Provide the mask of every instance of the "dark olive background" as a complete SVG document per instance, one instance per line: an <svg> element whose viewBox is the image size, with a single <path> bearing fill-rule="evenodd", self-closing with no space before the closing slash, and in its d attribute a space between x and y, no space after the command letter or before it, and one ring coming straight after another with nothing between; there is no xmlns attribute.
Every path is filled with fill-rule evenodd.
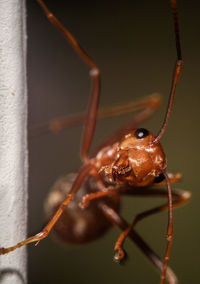
<svg viewBox="0 0 200 284"><path fill-rule="evenodd" d="M156 134L161 125L166 108L173 68L176 56L171 10L167 0L157 1L46 1L49 7L61 21L76 37L95 60L102 73L102 87L101 106L106 106L139 98L156 91L163 95L163 105L153 118L142 125ZM174 216L175 233L170 261L170 265L178 275L181 283L198 283L199 277L200 250L198 241L200 236L199 221L199 202L200 198L198 161L199 155L199 75L199 52L200 48L199 31L199 8L198 1L179 1L179 15L184 66L177 90L174 107L170 122L162 141L168 160L168 171L183 172L183 181L173 187L190 190L193 198L188 205L175 211ZM79 58L71 47L46 19L41 9L35 1L27 0L28 40L29 117L30 127L38 123L47 121L54 117L84 110L87 104L90 86L89 69ZM29 283L68 283L72 284L91 283L159 283L159 275L134 244L127 240L126 246L129 256L126 265L120 266L112 262L114 243L120 231L114 228L102 238L92 243L78 247L60 244L50 237L42 241L36 248L30 244L29 255ZM75 127L57 135L47 134L29 139L30 166L29 183L29 234L37 232L44 222L43 203L49 189L57 178L67 173L77 171L80 165L79 152L81 132L81 127ZM164 213L146 220L137 226L137 230L158 254L163 257L166 243L167 214ZM123 198L123 215L130 222L136 213L161 203L162 200ZM131 115L99 121L96 131L93 147L120 125L132 117Z"/></svg>

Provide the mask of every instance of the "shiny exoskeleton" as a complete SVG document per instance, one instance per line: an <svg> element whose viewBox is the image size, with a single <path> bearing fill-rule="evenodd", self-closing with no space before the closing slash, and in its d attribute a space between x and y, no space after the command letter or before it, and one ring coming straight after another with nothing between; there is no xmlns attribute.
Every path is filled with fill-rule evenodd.
<svg viewBox="0 0 200 284"><path fill-rule="evenodd" d="M140 124L150 117L160 104L160 99L158 95L154 94L132 104L98 111L98 107L101 90L101 81L100 72L96 64L73 36L49 10L42 0L37 0L49 20L69 42L81 58L90 68L90 74L92 82L92 86L88 109L86 114L79 114L69 118L57 119L47 125L47 129L51 131L59 131L68 126L77 124L84 121L84 128L80 154L83 165L77 173L68 175L57 181L53 187L46 202L46 211L48 219L47 225L37 234L8 248L0 248L0 254L5 254L31 242L39 243L42 239L46 238L52 229L64 241L75 243L84 243L98 238L113 224L119 227L122 231L115 245L115 252L114 259L118 262L124 259L125 253L123 246L126 237L130 237L160 272L161 277L160 284L164 284L165 279L171 284L178 284L178 279L168 266L173 236L173 208L186 203L190 198L190 192L171 189L171 184L180 180L181 174L171 174L166 172L166 158L161 145L160 140L166 129L172 109L177 84L183 64L181 49L176 0L170 0L173 15L177 54L167 109L163 124L159 132L155 136L143 128L137 128ZM147 217L168 210L167 246L163 263L134 230L137 223ZM126 125L107 140L93 157L88 156L93 137L97 118L119 115L128 111L137 111L137 115ZM145 211L135 216L130 225L119 214L121 193L133 196L141 196L168 197L168 203ZM167 189L157 187L151 188L156 185L167 185Z"/></svg>
<svg viewBox="0 0 200 284"><path fill-rule="evenodd" d="M99 169L99 173L102 178L108 183L127 183L134 186L147 186L153 184L156 177L158 177L166 168L166 159L161 145L159 141L154 143L155 138L148 130L141 128L137 129L134 129L123 137L120 142L115 143L114 145L108 146L102 149L97 155L95 160L95 164Z"/></svg>

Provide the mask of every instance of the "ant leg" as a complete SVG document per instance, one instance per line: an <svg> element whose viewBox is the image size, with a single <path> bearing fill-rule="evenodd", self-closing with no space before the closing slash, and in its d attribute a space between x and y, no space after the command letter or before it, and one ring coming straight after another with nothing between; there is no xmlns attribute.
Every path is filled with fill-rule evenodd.
<svg viewBox="0 0 200 284"><path fill-rule="evenodd" d="M151 107L154 113L157 110L161 103L161 97L157 92L147 96L139 100L135 101L108 107L104 107L99 109L97 115L97 119L103 119L117 116L132 112L135 112L143 110L147 107ZM47 132L58 133L70 127L83 124L85 120L86 116L86 112L80 112L82 113L73 114L61 117L54 118L48 122L39 124L30 128L30 136L35 136Z"/></svg>
<svg viewBox="0 0 200 284"><path fill-rule="evenodd" d="M90 193L83 196L81 201L80 203L80 207L83 209L87 208L92 200L97 199L104 197L110 197L124 193L128 192L127 191L127 186L121 187L120 187L116 185L111 185L105 188L105 186L94 174L93 177L98 182L92 187L96 189L96 192Z"/></svg>
<svg viewBox="0 0 200 284"><path fill-rule="evenodd" d="M115 195L119 195L119 193L122 193L127 190L123 188L122 189L118 188L115 186L111 186L105 191L97 191L97 192L84 195L80 204L80 207L84 209L88 207L90 202L95 199L98 199L104 197L111 197Z"/></svg>
<svg viewBox="0 0 200 284"><path fill-rule="evenodd" d="M115 259L119 262L123 259L124 255L123 244L125 240L125 239L132 230L133 228L137 223L145 218L150 216L154 214L169 210L169 203L167 203L163 205L143 212L137 215L134 219L131 225L128 227L126 229L120 236L117 241L115 247L116 254L115 255ZM175 208L181 206L188 202L191 197L191 196L190 192L186 191L177 190L173 190L172 195L174 199L172 203L174 209ZM139 189L135 192L131 192L131 195L139 195L142 197L146 196L157 197L165 196L165 198L168 194L168 190L160 189L161 190L156 189L142 188L144 189ZM173 232L173 227L169 227L170 223L169 221L168 228L168 244L165 256L165 260L163 265L163 269L161 277L161 281L164 281L167 267L169 259L169 253L170 251Z"/></svg>
<svg viewBox="0 0 200 284"><path fill-rule="evenodd" d="M163 266L163 271L162 271L160 284L164 284L166 276L166 272L168 265L169 260L170 258L170 254L174 232L173 225L173 204L172 189L169 177L168 176L166 171L164 169L163 172L162 172L165 178L167 184L168 200L168 218L167 237L167 246L164 259Z"/></svg>
<svg viewBox="0 0 200 284"><path fill-rule="evenodd" d="M161 259L152 250L140 236L138 233L133 230L129 233L128 237L129 237L140 249L144 254L153 264L160 272L161 274L163 267L163 263ZM98 207L102 210L108 220L112 223L117 226L123 231L124 231L130 226L114 209L110 207L102 201L98 201ZM166 278L169 284L178 284L178 280L176 276L172 270L168 266L166 273Z"/></svg>
<svg viewBox="0 0 200 284"><path fill-rule="evenodd" d="M85 123L83 134L83 138L81 146L81 157L83 161L88 162L88 154L93 137L96 123L97 112L100 94L101 83L100 82L100 74L99 70L97 66L93 60L86 52L72 35L61 23L48 9L42 0L37 0L37 1L45 13L47 17L54 27L55 27L59 30L70 43L75 50L84 62L91 68L90 73L91 78L92 76L92 90L87 113Z"/></svg>
<svg viewBox="0 0 200 284"><path fill-rule="evenodd" d="M143 212L138 214L134 219L130 226L120 235L117 241L115 246L115 250L120 252L121 251L123 255L124 253L122 247L125 240L125 239L133 228L137 223L145 218L157 213L160 213L168 210L168 203L167 203L163 205ZM134 196L136 196L135 195L143 197L166 197L167 195L167 191L163 189L153 189L145 188L140 190L139 188L137 192L133 192L129 194ZM191 196L190 192L186 191L178 190L174 190L173 189L172 194L175 199L173 202L173 208L179 207L185 204L190 200ZM119 258L118 261L122 260L123 258L122 256L120 260ZM121 253L118 254L121 255Z"/></svg>
<svg viewBox="0 0 200 284"><path fill-rule="evenodd" d="M98 191L93 193L87 194L83 197L81 203L80 202L80 207L84 209L84 208L88 207L90 202L95 199L101 198L107 196L105 197L110 197L117 194L121 194L123 193L133 195L137 195L137 194L142 196L145 194L147 194L151 196L151 192L148 188L148 190L143 190L143 188L135 189L134 189L130 186L126 185L125 187L109 186L105 192L104 190L105 186L102 184L98 184ZM171 183L175 183L181 180L181 174L179 173L174 174L172 173L168 173L168 177L169 177ZM166 185L166 180L164 180L159 183L154 184L157 185ZM164 191L162 191L164 194L166 197L166 192ZM158 195L158 190L156 190L156 194Z"/></svg>
<svg viewBox="0 0 200 284"><path fill-rule="evenodd" d="M18 243L15 245L11 247L5 248L0 248L0 255L8 253L20 247L33 242L36 242L36 245L49 234L51 230L62 214L65 209L72 200L73 200L76 193L84 182L89 176L92 169L92 167L89 163L80 170L73 184L69 194L68 194L66 198L61 204L56 212L52 218L48 223L43 229L42 231L35 235L30 237L23 241Z"/></svg>
<svg viewBox="0 0 200 284"><path fill-rule="evenodd" d="M105 146L114 144L117 141L123 136L133 129L137 127L142 123L152 116L155 111L157 110L161 103L160 95L156 94L152 94L154 95L146 97L141 101L141 108L139 109L139 113L135 115L135 117L121 128L119 129L112 135L102 143L100 144L95 152L96 153Z"/></svg>

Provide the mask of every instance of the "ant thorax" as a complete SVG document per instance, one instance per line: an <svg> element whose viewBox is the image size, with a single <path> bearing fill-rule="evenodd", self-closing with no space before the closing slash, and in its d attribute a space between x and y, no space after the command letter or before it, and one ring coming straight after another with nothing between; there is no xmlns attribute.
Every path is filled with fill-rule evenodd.
<svg viewBox="0 0 200 284"><path fill-rule="evenodd" d="M137 129L134 129L123 137L120 142L118 142L110 146L104 148L98 153L96 157L98 166L100 165L99 169L99 173L105 182L111 184L115 183L120 184L127 183L131 185L138 186L147 186L152 184L157 177L161 174L166 167L166 160L164 152L161 145L159 141L155 141L155 138L148 130L141 128Z"/></svg>

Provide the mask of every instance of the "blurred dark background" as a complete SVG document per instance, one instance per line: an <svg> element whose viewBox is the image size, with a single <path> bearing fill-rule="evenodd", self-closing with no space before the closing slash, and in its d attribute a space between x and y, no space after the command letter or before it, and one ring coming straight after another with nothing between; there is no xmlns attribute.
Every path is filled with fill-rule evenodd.
<svg viewBox="0 0 200 284"><path fill-rule="evenodd" d="M170 5L168 0L158 1L55 1L45 0L48 7L72 33L94 59L102 73L102 93L100 105L105 106L137 99L153 92L160 92L163 97L162 107L144 126L156 134L162 123L167 103L173 69L176 56L175 43ZM200 194L199 187L199 169L198 165L200 136L199 131L199 57L200 44L199 35L199 1L179 1L178 6L184 66L177 90L174 107L170 122L162 141L168 160L168 171L183 173L183 181L173 187L181 188L192 192L192 200L188 205L175 211L174 216L175 235L171 254L170 265L176 273L181 283L197 283L199 279L200 248L199 209ZM90 87L89 69L80 59L68 43L48 21L36 1L27 0L28 39L29 125L32 126L58 116L78 112L86 108ZM118 229L113 228L105 237L84 246L64 246L50 237L39 244L36 248L32 245L29 246L29 284L44 283L68 283L72 284L107 283L146 283L151 284L159 283L159 275L134 244L127 240L126 246L129 256L126 265L120 266L112 262L114 242L119 234ZM57 178L71 172L76 172L80 166L79 154L81 131L81 127L74 127L58 135L47 134L34 137L29 140L30 167L29 182L29 235L39 231L44 222L43 203L50 188ZM163 213L145 220L136 229L158 254L163 257L166 244L167 214ZM122 214L130 223L135 214L162 202L158 199L123 198ZM96 131L93 147L126 121L131 118L131 114L122 117L109 119L99 122Z"/></svg>

